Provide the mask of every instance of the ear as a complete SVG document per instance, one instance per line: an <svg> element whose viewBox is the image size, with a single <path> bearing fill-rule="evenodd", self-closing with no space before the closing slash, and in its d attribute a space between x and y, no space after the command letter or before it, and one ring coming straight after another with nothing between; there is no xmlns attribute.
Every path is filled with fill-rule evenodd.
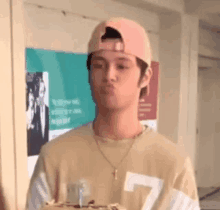
<svg viewBox="0 0 220 210"><path fill-rule="evenodd" d="M140 82L140 87L143 88L147 86L149 86L150 80L151 78L153 73L151 68L150 66L147 70L147 71L142 79L141 84Z"/></svg>

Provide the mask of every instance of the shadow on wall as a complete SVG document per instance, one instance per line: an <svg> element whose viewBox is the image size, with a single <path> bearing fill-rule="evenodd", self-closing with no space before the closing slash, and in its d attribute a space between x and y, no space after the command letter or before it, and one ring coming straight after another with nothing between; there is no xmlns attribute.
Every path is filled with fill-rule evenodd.
<svg viewBox="0 0 220 210"><path fill-rule="evenodd" d="M1 185L0 188L0 210L6 210L6 206L4 196L4 195Z"/></svg>

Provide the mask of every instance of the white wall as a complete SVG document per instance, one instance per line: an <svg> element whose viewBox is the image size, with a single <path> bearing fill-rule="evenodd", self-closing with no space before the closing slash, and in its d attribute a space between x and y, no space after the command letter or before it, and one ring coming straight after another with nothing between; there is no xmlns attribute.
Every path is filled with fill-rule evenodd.
<svg viewBox="0 0 220 210"><path fill-rule="evenodd" d="M196 152L197 150L196 165L196 175L198 182L198 186L203 187L209 187L213 186L218 187L220 186L220 172L219 165L220 153L219 151L220 145L219 141L220 137L220 72L220 36L210 31L204 29L200 27L199 44L199 55L200 57L198 78L198 117L197 126L198 130L197 139L197 145Z"/></svg>
<svg viewBox="0 0 220 210"><path fill-rule="evenodd" d="M199 36L199 53L200 55L209 57L218 58L220 59L220 36L216 33L214 33L210 31L204 29L200 27Z"/></svg>
<svg viewBox="0 0 220 210"><path fill-rule="evenodd" d="M199 117L198 122L198 139L197 148L198 152L197 161L197 178L199 186L208 187L214 186L219 188L220 182L220 171L219 164L220 154L219 150L220 146L220 100L220 62L213 61L213 67L209 69L205 70L199 70L199 89L198 96L199 94L198 105L198 113Z"/></svg>
<svg viewBox="0 0 220 210"><path fill-rule="evenodd" d="M198 18L185 14L171 13L168 13L160 15L160 35L159 52L160 68L159 97L158 130L161 133L169 137L175 142L185 146L186 151L188 152L191 158L193 165L195 165L196 122L197 83L198 49Z"/></svg>
<svg viewBox="0 0 220 210"><path fill-rule="evenodd" d="M23 8L23 4L22 0L6 0L4 1L0 1L0 24L2 33L0 33L0 53L1 57L0 68L0 134L0 192L1 198L0 205L0 209L11 210L15 210L22 209L26 201L26 193L28 185L27 160L26 122L25 109L26 104L25 101L25 74L24 70L25 66L24 45ZM4 201L5 207L1 206Z"/></svg>
<svg viewBox="0 0 220 210"><path fill-rule="evenodd" d="M169 12L170 11L175 12L181 14L185 12L185 1L183 0L143 0L135 0L137 1L131 0L115 0L113 1L118 1L141 8L145 9L146 10L153 11L159 13Z"/></svg>
<svg viewBox="0 0 220 210"><path fill-rule="evenodd" d="M95 26L101 21L114 16L122 16L139 22L149 32L150 40L152 44L153 52L153 57L155 61L158 61L158 49L159 37L158 33L159 29L159 20L158 15L150 12L109 0L103 1L98 0L94 1L89 0L73 1L64 0L62 1L55 1L49 0L45 1L29 0L24 0L26 30L26 47L32 47L50 49L60 50L74 52L87 52L87 45L92 32ZM61 12L66 11L66 16ZM44 6L39 9L38 5ZM83 18L84 15L87 18Z"/></svg>

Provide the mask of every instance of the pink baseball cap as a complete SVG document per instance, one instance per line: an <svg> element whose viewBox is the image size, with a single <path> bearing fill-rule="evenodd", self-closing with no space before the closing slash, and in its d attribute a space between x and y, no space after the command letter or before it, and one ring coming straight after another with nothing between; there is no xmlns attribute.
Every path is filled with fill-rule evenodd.
<svg viewBox="0 0 220 210"><path fill-rule="evenodd" d="M89 54L97 51L104 50L108 50L119 51L128 54L133 55L139 58L148 64L149 68L151 64L151 51L150 42L147 34L143 27L137 23L131 20L119 17L116 18L112 18L106 21L101 22L94 30L90 39L88 47L88 52ZM115 30L121 35L122 41L114 42L115 43L103 41L102 38L106 32L107 27L113 28Z"/></svg>

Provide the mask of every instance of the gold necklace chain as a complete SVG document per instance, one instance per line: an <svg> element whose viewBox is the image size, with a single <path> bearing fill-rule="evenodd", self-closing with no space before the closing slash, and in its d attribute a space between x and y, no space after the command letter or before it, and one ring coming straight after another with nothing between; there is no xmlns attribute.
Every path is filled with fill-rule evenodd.
<svg viewBox="0 0 220 210"><path fill-rule="evenodd" d="M114 172L113 173L115 180L117 180L117 176L118 168L121 164L125 158L126 158L130 151L137 137L141 135L144 131L146 127L144 126L141 133L137 134L136 136L132 138L133 140L133 142L128 150L124 156L119 163L117 167L114 166L108 159L101 149L99 143L98 145L98 141L96 139L97 146L99 150L108 163L114 168Z"/></svg>

